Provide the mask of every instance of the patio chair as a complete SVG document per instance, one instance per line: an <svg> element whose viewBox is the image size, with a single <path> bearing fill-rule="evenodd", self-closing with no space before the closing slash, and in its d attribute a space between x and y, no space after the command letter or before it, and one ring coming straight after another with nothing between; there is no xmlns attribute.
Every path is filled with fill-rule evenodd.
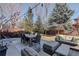
<svg viewBox="0 0 79 59"><path fill-rule="evenodd" d="M39 34L37 34L36 37L33 38L32 42L36 43L40 43L41 37L41 35Z"/></svg>
<svg viewBox="0 0 79 59"><path fill-rule="evenodd" d="M33 49L35 49L38 53L40 50L40 45L41 35L39 34L37 34L36 37L32 38L32 45Z"/></svg>
<svg viewBox="0 0 79 59"><path fill-rule="evenodd" d="M40 52L41 48L41 47L40 43L32 43L32 46L31 47L38 52Z"/></svg>
<svg viewBox="0 0 79 59"><path fill-rule="evenodd" d="M6 46L2 46L1 48L0 46L0 56L6 56L7 47Z"/></svg>
<svg viewBox="0 0 79 59"><path fill-rule="evenodd" d="M26 38L25 34L22 34L21 37L21 42L24 43L29 41L31 39L27 37Z"/></svg>

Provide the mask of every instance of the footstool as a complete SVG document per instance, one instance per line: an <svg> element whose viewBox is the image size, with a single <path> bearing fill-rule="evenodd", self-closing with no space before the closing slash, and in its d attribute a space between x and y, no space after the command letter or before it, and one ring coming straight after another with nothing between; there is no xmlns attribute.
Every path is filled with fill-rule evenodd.
<svg viewBox="0 0 79 59"><path fill-rule="evenodd" d="M43 46L43 51L51 55L55 52L55 50L61 45L57 42L53 41L51 42L45 43Z"/></svg>

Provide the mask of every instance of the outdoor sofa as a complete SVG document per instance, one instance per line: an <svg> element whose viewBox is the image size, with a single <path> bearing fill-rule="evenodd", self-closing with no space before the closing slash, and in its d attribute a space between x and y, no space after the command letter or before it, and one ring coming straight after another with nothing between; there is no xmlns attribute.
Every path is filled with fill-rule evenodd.
<svg viewBox="0 0 79 59"><path fill-rule="evenodd" d="M59 42L60 44L64 43L62 44L67 44L73 46L77 46L77 43L70 40L63 39L63 38L59 36L55 38L55 41ZM73 39L73 38L72 37L72 39Z"/></svg>

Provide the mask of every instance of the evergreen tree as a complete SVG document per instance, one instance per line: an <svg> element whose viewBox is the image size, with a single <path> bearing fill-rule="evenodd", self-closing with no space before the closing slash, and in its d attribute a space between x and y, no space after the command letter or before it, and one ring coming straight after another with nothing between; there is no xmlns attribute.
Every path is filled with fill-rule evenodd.
<svg viewBox="0 0 79 59"><path fill-rule="evenodd" d="M27 14L27 16L25 18L25 26L24 27L26 32L32 32L33 30L33 15L32 10L33 9L29 8Z"/></svg>
<svg viewBox="0 0 79 59"><path fill-rule="evenodd" d="M44 32L44 28L40 17L39 15L37 18L37 22L36 20L35 25L34 32L43 33Z"/></svg>
<svg viewBox="0 0 79 59"><path fill-rule="evenodd" d="M63 4L58 3L54 6L56 7L52 10L54 11L52 12L50 17L49 18L49 22L48 20L49 26L49 27L47 28L52 29L59 27L59 24L61 28L62 27L66 30L71 31L71 26L72 28L71 24L72 25L71 19L70 19L74 12L74 11L70 9L66 3L61 3Z"/></svg>

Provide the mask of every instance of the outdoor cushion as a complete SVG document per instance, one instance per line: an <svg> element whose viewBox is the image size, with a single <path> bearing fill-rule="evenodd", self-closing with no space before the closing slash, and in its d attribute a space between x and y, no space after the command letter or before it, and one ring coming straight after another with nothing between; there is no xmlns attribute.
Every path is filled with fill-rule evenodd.
<svg viewBox="0 0 79 59"><path fill-rule="evenodd" d="M56 36L55 40L65 40L64 36L65 37L66 36L61 35L57 35L59 36Z"/></svg>
<svg viewBox="0 0 79 59"><path fill-rule="evenodd" d="M73 46L77 46L77 43L71 41L65 40L56 40L57 42L70 45Z"/></svg>
<svg viewBox="0 0 79 59"><path fill-rule="evenodd" d="M55 50L61 45L57 42L53 41L52 42L48 42L46 45L46 42L43 46L43 51L51 55L55 52Z"/></svg>

